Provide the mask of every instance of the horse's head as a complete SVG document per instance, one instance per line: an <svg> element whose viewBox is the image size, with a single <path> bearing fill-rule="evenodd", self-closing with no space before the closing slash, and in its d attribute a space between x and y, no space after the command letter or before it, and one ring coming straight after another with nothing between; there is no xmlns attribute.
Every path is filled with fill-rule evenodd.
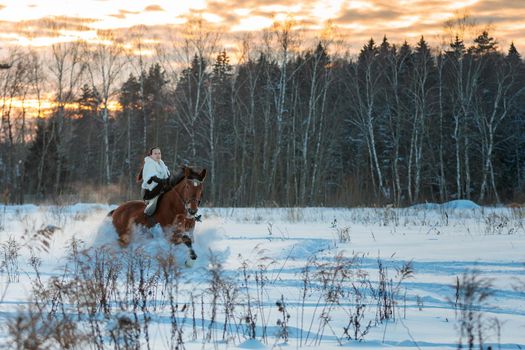
<svg viewBox="0 0 525 350"><path fill-rule="evenodd" d="M203 190L203 182L206 176L206 168L199 172L190 167L183 167L183 173L184 175L182 180L176 185L178 191L184 204L186 210L189 215L193 217L196 215L201 201Z"/></svg>

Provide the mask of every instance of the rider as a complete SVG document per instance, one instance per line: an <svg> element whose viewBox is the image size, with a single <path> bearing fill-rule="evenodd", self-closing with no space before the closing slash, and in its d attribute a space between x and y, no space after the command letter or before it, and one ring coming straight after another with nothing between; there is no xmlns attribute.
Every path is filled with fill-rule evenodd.
<svg viewBox="0 0 525 350"><path fill-rule="evenodd" d="M150 149L147 156L144 159L143 166L137 177L137 181L142 182L141 189L141 195L146 205L144 213L148 222L153 226L157 223L153 216L156 210L158 200L163 193L179 182L184 178L184 168L187 164L182 165L175 174L171 175L169 170L162 160L160 148L157 146ZM200 221L200 215L195 215L195 220Z"/></svg>
<svg viewBox="0 0 525 350"><path fill-rule="evenodd" d="M159 147L154 147L148 152L148 156L144 157L144 164L141 172L137 178L142 181L141 192L142 197L146 204L144 212L149 221L154 221L153 216L155 212L158 200L163 191L163 189L169 185L170 171L161 159L161 151Z"/></svg>

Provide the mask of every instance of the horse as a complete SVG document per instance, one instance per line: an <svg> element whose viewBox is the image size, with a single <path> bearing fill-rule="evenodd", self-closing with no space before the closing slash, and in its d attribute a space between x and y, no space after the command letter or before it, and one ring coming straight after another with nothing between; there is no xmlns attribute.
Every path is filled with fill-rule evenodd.
<svg viewBox="0 0 525 350"><path fill-rule="evenodd" d="M206 169L198 171L191 167L184 166L181 177L170 176L169 183L157 203L157 207L153 216L155 220L161 227L164 233L172 243L177 245L183 243L188 247L191 261L186 261L187 266L191 264L198 258L192 246L195 223L197 219L196 215L198 211L203 191L203 182L206 176ZM112 217L112 222L119 236L118 240L122 247L126 247L131 241L134 227L140 225L150 229L155 223L147 219L144 213L145 205L144 201L135 200L123 203L107 215Z"/></svg>

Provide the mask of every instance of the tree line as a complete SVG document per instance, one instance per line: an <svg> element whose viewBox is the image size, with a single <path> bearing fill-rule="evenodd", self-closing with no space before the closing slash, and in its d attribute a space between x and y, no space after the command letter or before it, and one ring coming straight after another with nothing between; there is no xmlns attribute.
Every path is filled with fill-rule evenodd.
<svg viewBox="0 0 525 350"><path fill-rule="evenodd" d="M13 51L11 68L0 71L2 98L2 132L0 142L0 184L4 194L4 202L19 203L60 198L70 193L103 192L111 202L139 197L139 185L134 181L146 151L153 146L161 147L164 161L173 169L184 162L208 168L205 198L209 205L217 206L408 205L427 201L438 202L462 198L484 203L525 201L525 63L513 44L502 50L486 30L468 44L457 36L444 48L432 50L422 36L416 45L390 43L386 37L378 44L371 38L355 56L330 53L330 42L321 40L308 50L295 50L291 28L281 27L274 30L274 46L254 49L234 66L229 53L210 44L213 40L208 35L183 41L187 63L174 65L168 56L160 53L148 62L142 54L125 55L122 43L90 45L87 50L81 43L61 43L53 45L46 62L36 52ZM30 118L26 107L16 107L11 99L32 97L42 102L50 91L53 99L52 112L44 117L38 103L34 107L40 117ZM110 107L117 100L119 108Z"/></svg>

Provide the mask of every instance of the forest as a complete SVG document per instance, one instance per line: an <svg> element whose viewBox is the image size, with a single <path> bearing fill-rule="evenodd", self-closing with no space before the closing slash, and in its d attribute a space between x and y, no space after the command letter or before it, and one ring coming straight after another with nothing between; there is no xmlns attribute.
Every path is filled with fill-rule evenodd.
<svg viewBox="0 0 525 350"><path fill-rule="evenodd" d="M205 206L405 206L425 202L443 202L454 199L468 199L485 204L525 202L525 63L514 44L504 47L485 29L467 41L457 34L443 47L431 47L423 36L414 44L369 39L354 55L331 40L321 37L315 43L299 45L291 26L281 25L264 34L260 45L250 45L250 39L239 44L243 48L232 54L214 33L203 31L182 37L171 46L146 50L147 41L135 40L131 54L127 42L113 37L99 43L71 42L55 43L44 52L25 48L12 48L1 60L6 68L0 71L1 114L0 153L0 190L5 204L84 201L117 202L139 198L140 185L135 179L148 148L160 146L165 163L174 170L183 163L207 168Z"/></svg>

